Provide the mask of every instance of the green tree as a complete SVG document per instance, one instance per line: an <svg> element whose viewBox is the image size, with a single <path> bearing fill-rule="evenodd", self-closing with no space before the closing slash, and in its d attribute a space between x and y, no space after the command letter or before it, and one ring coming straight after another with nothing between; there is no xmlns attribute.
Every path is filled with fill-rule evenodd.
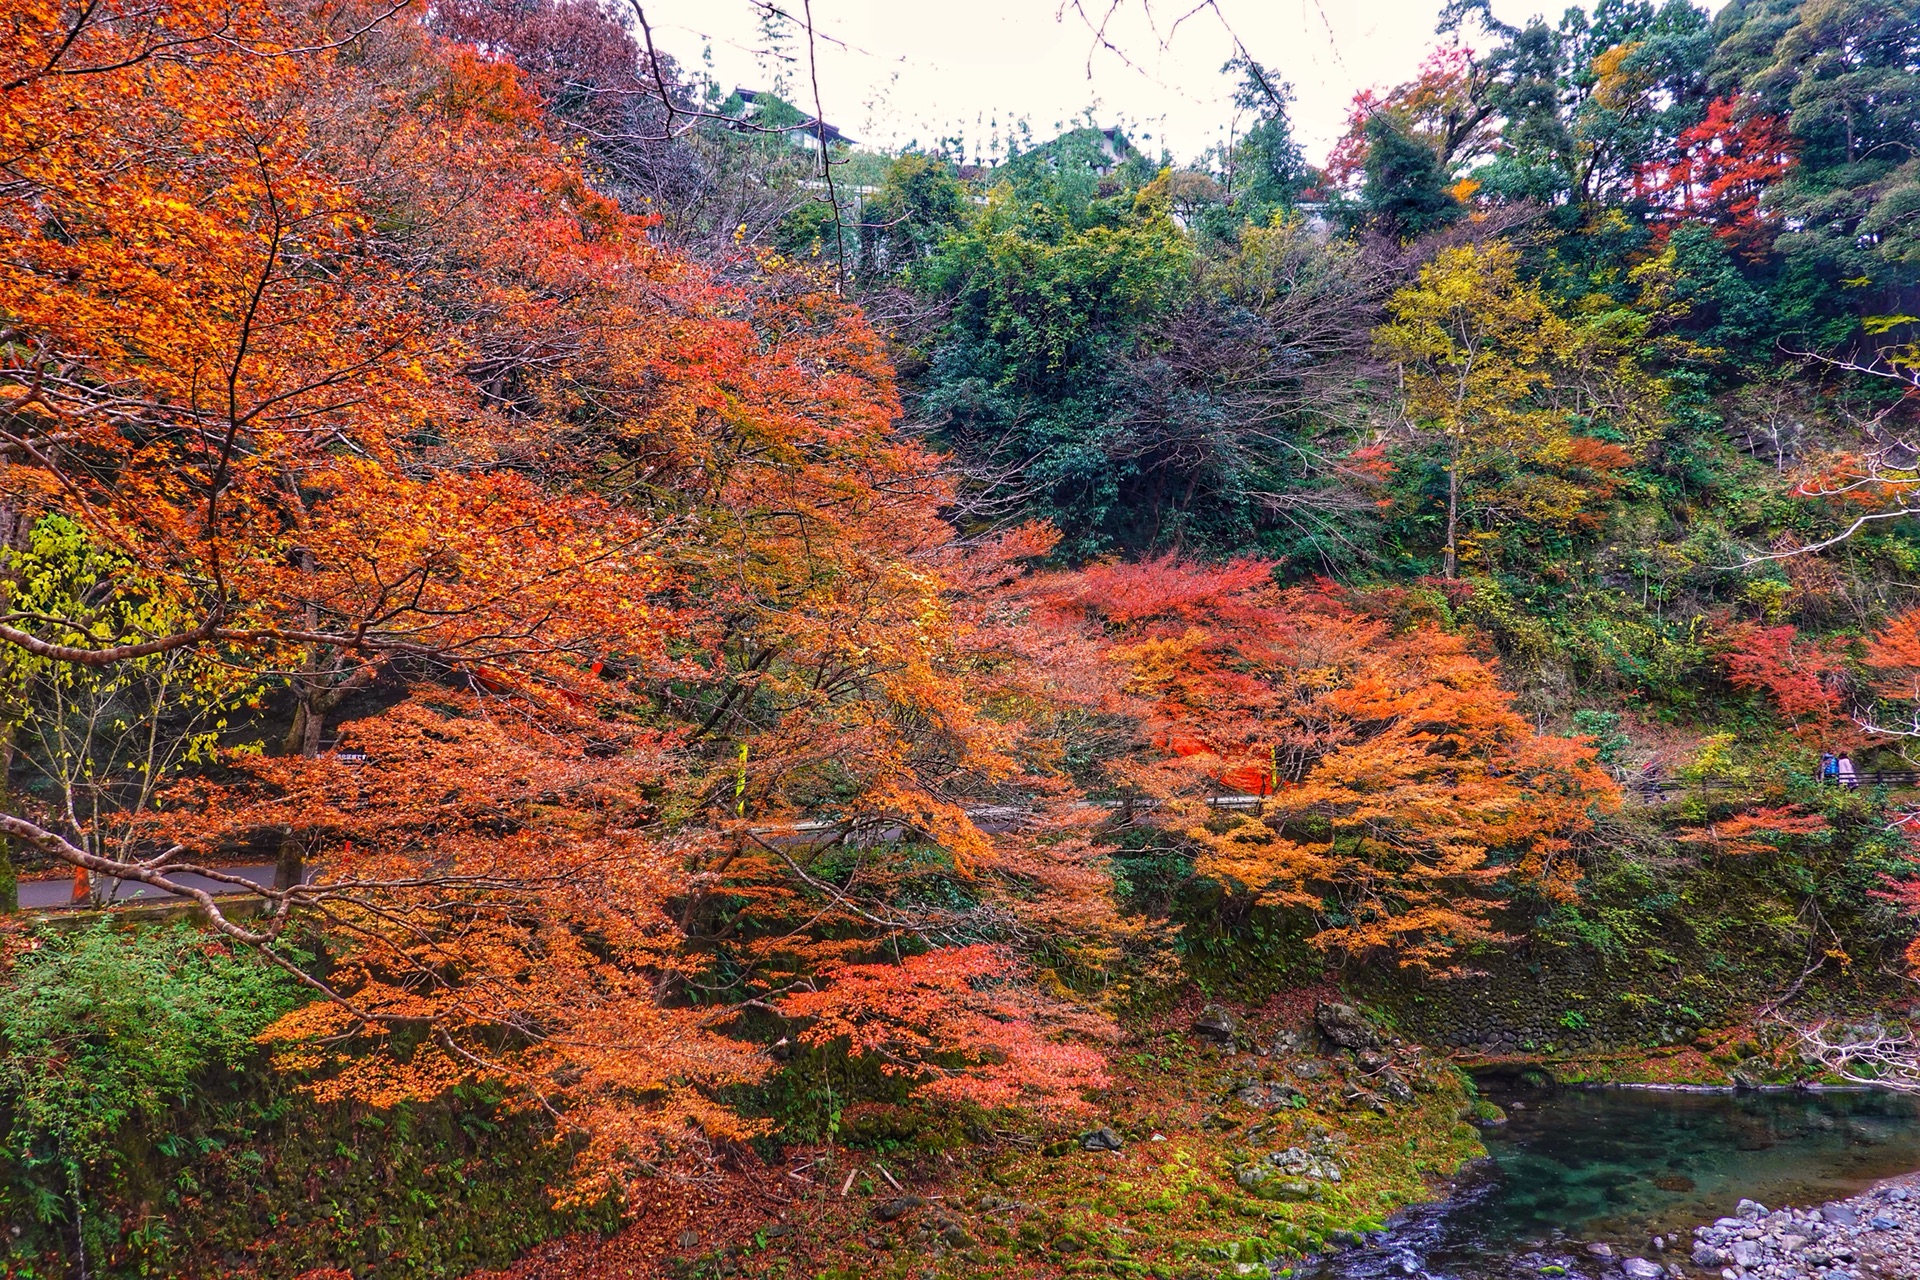
<svg viewBox="0 0 1920 1280"><path fill-rule="evenodd" d="M1488 191L1510 200L1529 199L1551 204L1559 202L1575 188L1576 146L1571 125L1564 57L1568 44L1564 34L1536 18L1517 31L1507 27L1508 39L1488 57L1494 80L1488 94L1503 121L1500 150L1495 159L1473 175Z"/></svg>
<svg viewBox="0 0 1920 1280"><path fill-rule="evenodd" d="M902 272L932 256L942 241L963 224L969 212L968 195L951 164L942 158L910 152L891 160L880 188L866 204L860 219L860 255L862 275L868 279Z"/></svg>
<svg viewBox="0 0 1920 1280"><path fill-rule="evenodd" d="M1646 3L1604 3L1596 8L1586 39L1575 47L1568 70L1579 97L1572 118L1579 192L1587 202L1616 205L1632 200L1637 173L1666 154L1678 137L1700 120L1706 103L1706 67L1715 47L1707 15L1686 0L1668 0L1657 9Z"/></svg>
<svg viewBox="0 0 1920 1280"><path fill-rule="evenodd" d="M1769 60L1749 73L1747 86L1772 106L1782 107L1800 144L1801 171L1817 183L1881 175L1920 154L1920 26L1910 5L1899 0L1808 0L1799 9L1796 22L1782 33Z"/></svg>
<svg viewBox="0 0 1920 1280"><path fill-rule="evenodd" d="M1258 225L1270 221L1275 212L1293 208L1314 177L1293 135L1288 110L1292 88L1252 59L1240 56L1227 64L1223 71L1238 72L1241 78L1234 95L1235 107L1252 115L1254 122L1232 150L1228 186L1242 220Z"/></svg>
<svg viewBox="0 0 1920 1280"><path fill-rule="evenodd" d="M1364 126L1367 144L1362 202L1369 217L1380 226L1407 240L1453 222L1465 211L1448 189L1447 175L1439 157L1428 143L1413 136L1403 123L1388 111L1379 111Z"/></svg>

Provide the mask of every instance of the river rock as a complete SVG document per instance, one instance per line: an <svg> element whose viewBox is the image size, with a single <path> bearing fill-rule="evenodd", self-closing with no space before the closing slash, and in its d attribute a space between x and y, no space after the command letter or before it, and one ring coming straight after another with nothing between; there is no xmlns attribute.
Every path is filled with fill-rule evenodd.
<svg viewBox="0 0 1920 1280"><path fill-rule="evenodd" d="M1405 1079L1395 1072L1387 1071L1382 1078L1381 1087L1390 1100L1403 1105L1414 1101L1415 1090Z"/></svg>
<svg viewBox="0 0 1920 1280"><path fill-rule="evenodd" d="M1695 1229L1691 1261L1699 1268L1723 1267L1720 1275L1738 1280L1873 1280L1920 1277L1915 1261L1920 1255L1920 1174L1860 1196L1810 1211L1788 1208L1770 1212L1753 1201L1742 1201L1738 1215Z"/></svg>
<svg viewBox="0 0 1920 1280"><path fill-rule="evenodd" d="M1666 1274L1664 1267L1647 1259L1639 1257L1631 1257L1621 1262L1621 1271L1631 1280L1658 1280Z"/></svg>
<svg viewBox="0 0 1920 1280"><path fill-rule="evenodd" d="M1289 1086L1262 1082L1254 1082L1239 1088L1234 1095L1242 1103L1262 1110L1271 1111L1293 1105L1295 1099L1301 1096L1297 1091Z"/></svg>
<svg viewBox="0 0 1920 1280"><path fill-rule="evenodd" d="M923 1207L930 1202L925 1198L917 1195L906 1195L882 1201L873 1211L873 1217L882 1222L890 1222L898 1219L915 1209Z"/></svg>
<svg viewBox="0 0 1920 1280"><path fill-rule="evenodd" d="M1377 1048L1380 1042L1378 1035L1362 1013L1350 1005L1338 1003L1326 1003L1319 1006L1315 1014L1315 1022L1325 1037L1340 1047L1354 1050Z"/></svg>
<svg viewBox="0 0 1920 1280"><path fill-rule="evenodd" d="M1316 1184L1303 1178L1288 1178L1278 1169L1262 1161L1239 1167L1235 1172L1236 1183L1245 1191L1261 1199L1280 1201L1308 1201L1319 1197L1320 1189Z"/></svg>
<svg viewBox="0 0 1920 1280"><path fill-rule="evenodd" d="M1231 1048L1235 1041L1241 1025L1239 1018L1230 1011L1219 1005L1208 1004L1191 1026L1194 1032L1207 1039Z"/></svg>

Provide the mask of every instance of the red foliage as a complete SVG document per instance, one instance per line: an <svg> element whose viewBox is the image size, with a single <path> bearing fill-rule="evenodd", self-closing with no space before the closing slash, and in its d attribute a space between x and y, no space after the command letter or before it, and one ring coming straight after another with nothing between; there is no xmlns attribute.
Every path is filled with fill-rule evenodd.
<svg viewBox="0 0 1920 1280"><path fill-rule="evenodd" d="M1107 1084L1104 1055L1085 1044L1072 1042L1062 1033L1099 1034L1102 1027L1012 981L1018 968L1008 953L975 944L909 957L899 964L842 965L828 968L824 989L790 993L779 1002L783 1013L809 1022L800 1038L819 1047L844 1044L853 1057L878 1059L884 1073L912 1078L920 1095L985 1107L1022 1107L1053 1114L1075 1114L1091 1110L1081 1092Z"/></svg>
<svg viewBox="0 0 1920 1280"><path fill-rule="evenodd" d="M1661 163L1647 166L1636 175L1636 193L1653 203L1668 219L1702 220L1715 226L1719 236L1745 256L1761 257L1771 250L1774 218L1762 205L1767 190L1786 176L1793 164L1793 143L1784 118L1763 113L1737 98L1712 101L1703 120L1675 138L1673 155Z"/></svg>
<svg viewBox="0 0 1920 1280"><path fill-rule="evenodd" d="M1800 638L1791 624L1771 627L1742 623L1726 628L1719 637L1722 657L1734 686L1766 693L1799 738L1837 748L1857 744L1862 737L1847 714L1845 700L1849 679L1849 642L1842 637L1818 641Z"/></svg>

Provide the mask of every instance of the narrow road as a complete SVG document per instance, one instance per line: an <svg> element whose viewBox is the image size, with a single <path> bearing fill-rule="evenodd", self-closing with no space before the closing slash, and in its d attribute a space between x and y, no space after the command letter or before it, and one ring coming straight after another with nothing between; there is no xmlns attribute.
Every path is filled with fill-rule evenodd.
<svg viewBox="0 0 1920 1280"><path fill-rule="evenodd" d="M47 910L92 905L73 902L71 876L19 881L19 907L24 910ZM754 828L755 833L776 843L804 843L844 828L841 820L825 819ZM967 810L983 832L996 833L1015 829L1032 815L1013 807L995 806ZM1688 784L1672 779L1632 779L1621 785L1626 797L1652 804L1671 794L1691 789ZM167 900L179 896L143 883L108 881L113 887L112 903ZM1858 775L1861 786L1910 787L1920 783L1920 772L1877 772ZM225 867L220 869L263 887L273 886L276 868L271 864ZM247 889L192 874L177 875L179 883L218 895L246 893ZM1261 796L1228 794L1212 797L1208 803L1222 809L1256 809L1264 802ZM900 839L906 832L898 826L871 833L866 838L881 842ZM1099 808L1117 809L1123 806L1119 801L1098 801L1090 803ZM1135 804L1142 811L1156 807L1149 801L1140 801ZM1714 789L1715 783L1706 783L1703 789Z"/></svg>
<svg viewBox="0 0 1920 1280"><path fill-rule="evenodd" d="M17 885L19 906L24 910L42 910L92 905L86 902L74 903L72 896L73 879L70 875L55 879L21 880ZM173 899L179 896L143 883L106 879L104 884L112 890L111 901L118 903L134 901L157 901ZM242 877L256 885L271 887L276 870L273 864L221 867L223 873ZM189 873L172 877L184 886L222 895L247 892L237 886Z"/></svg>

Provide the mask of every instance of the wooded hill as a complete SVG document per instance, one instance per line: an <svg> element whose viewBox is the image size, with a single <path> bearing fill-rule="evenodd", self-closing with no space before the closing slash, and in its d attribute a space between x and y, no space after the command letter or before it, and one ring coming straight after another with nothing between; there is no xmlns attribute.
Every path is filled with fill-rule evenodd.
<svg viewBox="0 0 1920 1280"><path fill-rule="evenodd" d="M0 878L68 876L96 906L127 882L179 892L196 922L115 927L124 911L5 917L0 1048L10 1275L63 1265L190 1272L208 1204L140 1180L167 1160L195 1179L181 1108L218 1108L257 1153L271 1117L468 1115L555 1143L513 1172L551 1194L504 1242L411 1260L446 1275L580 1221L612 1222L725 1163L839 1135L846 1108L878 1101L983 1134L1081 1124L1115 1096L1118 1039L1195 989L1260 994L1334 978L1421 1034L1519 972L1582 973L1596 1004L1547 1014L1594 1047L1675 1042L1755 1014L1894 1016L1920 886L1898 797L1821 782L1820 752L1895 770L1920 729L1916 414L1920 391L1920 21L1898 0L1735 0L1712 20L1683 1L1614 0L1515 29L1459 2L1412 79L1355 98L1350 131L1320 168L1291 139L1283 66L1234 65L1254 128L1191 167L1077 134L983 172L930 152L886 157L792 146L787 122L683 78L631 14L589 0L0 2L0 526L7 751ZM223 896L197 882L260 861L283 867L275 886Z"/></svg>

